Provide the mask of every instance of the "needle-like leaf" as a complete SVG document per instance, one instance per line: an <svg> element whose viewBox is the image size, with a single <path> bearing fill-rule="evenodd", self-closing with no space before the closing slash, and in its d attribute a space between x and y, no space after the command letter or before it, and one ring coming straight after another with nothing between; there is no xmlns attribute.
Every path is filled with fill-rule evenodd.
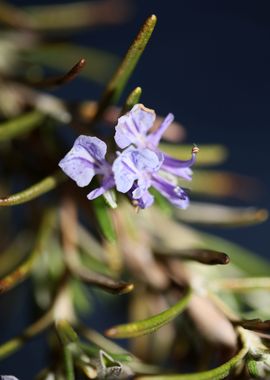
<svg viewBox="0 0 270 380"><path fill-rule="evenodd" d="M151 36L157 21L156 15L152 15L147 19L133 42L127 52L125 56L117 70L112 78L108 84L102 97L100 101L94 117L94 122L100 118L107 107L109 105L117 102L122 93L126 84L134 70Z"/></svg>
<svg viewBox="0 0 270 380"><path fill-rule="evenodd" d="M142 90L141 87L136 87L129 95L126 100L124 106L122 110L122 114L124 114L131 110L134 105L138 103L140 99L142 94Z"/></svg>
<svg viewBox="0 0 270 380"><path fill-rule="evenodd" d="M177 250L175 251L171 250L162 252L158 252L156 253L164 257L169 258L171 257L197 261L204 264L210 265L214 265L221 264L221 265L228 264L230 260L229 256L225 253L217 251L207 249L203 249L197 248L199 249L193 249ZM158 250L158 246L157 244L157 248Z"/></svg>
<svg viewBox="0 0 270 380"><path fill-rule="evenodd" d="M244 335L242 327L238 329L241 337L242 343L242 347L238 353L232 358L228 361L220 366L210 370L202 372L198 372L191 374L172 374L141 376L136 377L136 380L218 380L225 379L238 364L244 359L248 352L248 344Z"/></svg>
<svg viewBox="0 0 270 380"><path fill-rule="evenodd" d="M83 57L65 74L57 77L45 79L39 82L34 83L33 85L40 88L41 87L46 87L44 88L60 86L69 82L73 80L81 71L84 68L86 61Z"/></svg>
<svg viewBox="0 0 270 380"><path fill-rule="evenodd" d="M35 322L28 327L19 335L18 336L11 339L0 345L0 358L2 359L10 355L20 349L25 343L25 342L46 329L52 323L53 319L53 311L54 310L50 309L42 316Z"/></svg>
<svg viewBox="0 0 270 380"><path fill-rule="evenodd" d="M180 210L174 210L174 214L180 221L202 225L212 226L217 227L235 227L246 226L255 224L260 223L266 220L268 216L267 210L263 209L258 209L251 207L245 208L233 207L229 207L216 204L193 202L185 212L183 212Z"/></svg>
<svg viewBox="0 0 270 380"><path fill-rule="evenodd" d="M34 110L10 120L0 124L0 141L7 140L17 137L26 133L39 126L43 122L46 117L46 115L38 111Z"/></svg>
<svg viewBox="0 0 270 380"><path fill-rule="evenodd" d="M265 330L269 331L270 329L270 320L266 320L262 321L261 319L250 319L252 320L247 320L237 321L236 324L240 325L246 329L252 330L267 331Z"/></svg>
<svg viewBox="0 0 270 380"><path fill-rule="evenodd" d="M67 179L65 175L59 171L53 175L49 176L37 183L28 188L27 189L12 195L0 198L0 207L13 206L25 203L42 195L50 191L63 181Z"/></svg>
<svg viewBox="0 0 270 380"><path fill-rule="evenodd" d="M253 197L260 192L260 187L259 183L251 178L239 175L234 174L229 172L218 171L197 169L194 173L192 183L192 193L193 193L205 196L218 197L234 197L234 198L247 200Z"/></svg>
<svg viewBox="0 0 270 380"><path fill-rule="evenodd" d="M110 293L115 294L125 294L133 290L134 284L122 281L117 281L107 276L89 270L84 267L80 266L74 266L74 264L72 268L70 265L70 269L74 275L84 282L98 287Z"/></svg>
<svg viewBox="0 0 270 380"><path fill-rule="evenodd" d="M31 51L26 52L26 58L32 63L40 64L55 70L62 72L68 71L70 69L70 65L80 57L84 57L88 64L81 73L82 77L92 80L98 83L103 84L107 82L112 74L118 63L118 59L113 55L101 50L88 47L84 47L66 43L57 43L53 44L48 44L37 47Z"/></svg>
<svg viewBox="0 0 270 380"><path fill-rule="evenodd" d="M129 2L125 1L114 0L106 1L103 0L99 1L78 1L61 4L53 4L39 5L41 4L28 6L24 8L25 12L32 22L32 27L34 30L49 31L68 31L105 24L115 24L124 21L129 14L130 11Z"/></svg>
<svg viewBox="0 0 270 380"><path fill-rule="evenodd" d="M109 209L104 200L101 197L96 199L92 202L93 204L94 209L96 217L98 221L101 232L105 238L109 241L115 241L116 239L116 234L113 223L110 213Z"/></svg>
<svg viewBox="0 0 270 380"><path fill-rule="evenodd" d="M171 321L181 313L185 309L188 304L189 300L191 296L191 291L192 290L188 289L181 299L174 305L168 309L158 314L146 319L139 321L121 325L115 326L106 331L106 335L112 338L128 338L141 336L147 334L152 333L163 326Z"/></svg>
<svg viewBox="0 0 270 380"><path fill-rule="evenodd" d="M53 226L53 222L55 218L55 212L52 210L48 210L45 214L43 218L34 248L32 252L14 271L10 273L0 280L0 293L3 293L9 290L25 279L30 273L37 259L42 252L44 248L44 244L47 242L51 232Z"/></svg>
<svg viewBox="0 0 270 380"><path fill-rule="evenodd" d="M242 277L238 278L220 279L213 280L213 286L218 289L220 290L234 292L249 292L257 290L262 290L260 289L269 290L270 288L270 277L247 277L241 278Z"/></svg>

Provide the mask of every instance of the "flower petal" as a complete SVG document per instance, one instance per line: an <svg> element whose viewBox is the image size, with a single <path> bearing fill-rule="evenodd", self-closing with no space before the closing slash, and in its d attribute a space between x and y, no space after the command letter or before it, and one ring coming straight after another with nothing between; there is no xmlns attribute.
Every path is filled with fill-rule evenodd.
<svg viewBox="0 0 270 380"><path fill-rule="evenodd" d="M184 209L188 207L189 203L189 199L185 191L178 186L175 186L168 182L164 179L158 175L154 175L152 178L152 186L155 188L174 205L177 207Z"/></svg>
<svg viewBox="0 0 270 380"><path fill-rule="evenodd" d="M92 200L104 194L107 190L111 189L114 185L114 180L113 176L109 176L111 177L104 178L104 179L101 186L91 191L87 196L88 200Z"/></svg>
<svg viewBox="0 0 270 380"><path fill-rule="evenodd" d="M103 141L96 137L88 136L84 135L80 135L75 141L74 146L75 147L79 146L85 149L94 160L101 161L104 159L107 151L107 146Z"/></svg>
<svg viewBox="0 0 270 380"><path fill-rule="evenodd" d="M95 175L95 171L93 163L89 158L87 153L84 148L78 146L73 148L67 154L59 163L60 168L72 179L76 182L79 187L84 187L88 185L91 181L94 175Z"/></svg>
<svg viewBox="0 0 270 380"><path fill-rule="evenodd" d="M191 165L193 165L196 159L196 154L193 153L191 159L189 160L184 160L186 161L176 159L165 154L164 155L164 161L163 161L161 169L166 172L170 173L179 177L181 177L186 180L191 180L192 172L190 168Z"/></svg>
<svg viewBox="0 0 270 380"><path fill-rule="evenodd" d="M116 131L114 138L118 146L123 149L132 144L136 145L139 147L146 147L146 134L148 130L152 127L156 116L154 111L145 107L141 104L136 104L129 113L123 116L118 119L118 123L115 129Z"/></svg>
<svg viewBox="0 0 270 380"><path fill-rule="evenodd" d="M163 155L159 155L149 149L137 149L133 147L129 147L121 153L115 161L112 168L114 175L117 190L121 192L125 193L130 190L135 180L138 180L138 186L140 190L136 191L138 198L151 184L151 174L159 170L163 159Z"/></svg>
<svg viewBox="0 0 270 380"><path fill-rule="evenodd" d="M138 177L138 173L135 166L131 159L130 155L128 151L125 151L117 157L113 164L112 168L114 175L115 182L117 191L124 193L128 192L131 188L134 182Z"/></svg>
<svg viewBox="0 0 270 380"><path fill-rule="evenodd" d="M174 119L174 115L171 113L169 113L161 124L157 130L151 133L147 136L147 141L149 145L153 147L157 147L164 133L173 121Z"/></svg>
<svg viewBox="0 0 270 380"><path fill-rule="evenodd" d="M138 206L142 209L150 207L153 203L154 202L154 198L152 194L151 195L149 191L145 191L141 198L137 199L138 202Z"/></svg>
<svg viewBox="0 0 270 380"><path fill-rule="evenodd" d="M107 147L105 143L101 140L95 137L80 135L75 141L73 147L59 163L60 168L71 178L76 182L78 186L83 187L87 186L91 181L94 175L103 171L103 165L107 172L108 166L104 159L106 153Z"/></svg>
<svg viewBox="0 0 270 380"><path fill-rule="evenodd" d="M159 154L147 148L145 149L135 149L131 151L130 150L131 158L135 166L140 172L145 170L149 172L156 171L161 167L163 160L163 154Z"/></svg>

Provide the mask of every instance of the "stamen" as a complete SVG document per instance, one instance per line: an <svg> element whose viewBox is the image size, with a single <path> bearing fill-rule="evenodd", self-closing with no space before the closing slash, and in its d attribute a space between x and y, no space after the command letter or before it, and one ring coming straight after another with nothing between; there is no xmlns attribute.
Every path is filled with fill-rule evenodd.
<svg viewBox="0 0 270 380"><path fill-rule="evenodd" d="M174 189L174 191L176 194L176 195L180 196L181 194L181 188L178 186L177 185Z"/></svg>
<svg viewBox="0 0 270 380"><path fill-rule="evenodd" d="M134 199L133 199L131 203L132 203L132 204L135 208L135 212L138 213L139 213L140 209L138 200Z"/></svg>
<svg viewBox="0 0 270 380"><path fill-rule="evenodd" d="M198 153L200 149L199 148L195 143L194 145L193 143L192 154L197 154Z"/></svg>

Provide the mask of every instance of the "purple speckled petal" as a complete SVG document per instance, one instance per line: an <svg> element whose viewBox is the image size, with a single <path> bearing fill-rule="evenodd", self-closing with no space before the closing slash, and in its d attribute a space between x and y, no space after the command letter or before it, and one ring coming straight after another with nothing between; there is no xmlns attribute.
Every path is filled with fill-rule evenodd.
<svg viewBox="0 0 270 380"><path fill-rule="evenodd" d="M156 117L155 111L151 109L147 108L142 104L137 104L131 109L130 114L133 120L136 127L140 133L145 135L153 125Z"/></svg>
<svg viewBox="0 0 270 380"><path fill-rule="evenodd" d="M153 147L157 147L163 135L166 130L174 120L174 115L170 113L169 113L162 123L160 124L159 128L155 131L151 133L147 136L147 141L149 145Z"/></svg>
<svg viewBox="0 0 270 380"><path fill-rule="evenodd" d="M114 138L118 146L123 149L132 144L136 145L139 147L146 147L146 134L148 130L152 127L156 116L154 111L145 107L141 104L136 104L129 113L123 116L118 119L118 123L115 129L116 131Z"/></svg>
<svg viewBox="0 0 270 380"><path fill-rule="evenodd" d="M115 161L112 168L114 175L117 190L121 192L125 193L130 190L134 182L134 181L138 180L138 186L139 188L136 193L136 197L140 197L143 192L151 185L151 174L159 170L162 163L163 157L158 155L154 152L149 149L137 149L133 147L129 147L129 148L122 152Z"/></svg>
<svg viewBox="0 0 270 380"><path fill-rule="evenodd" d="M115 182L117 191L124 193L128 192L131 188L135 180L137 179L138 175L136 168L131 158L130 151L134 149L133 147L132 149L128 149L118 156L114 162L112 168L114 175Z"/></svg>
<svg viewBox="0 0 270 380"><path fill-rule="evenodd" d="M80 135L75 141L74 146L75 147L79 146L85 149L92 158L98 161L102 161L105 157L107 150L107 146L103 141L96 137L88 136L84 135Z"/></svg>
<svg viewBox="0 0 270 380"><path fill-rule="evenodd" d="M152 186L157 190L165 197L174 205L177 207L184 209L188 207L189 203L189 199L185 191L180 188L179 186L175 186L170 183L163 178L155 174L152 178Z"/></svg>
<svg viewBox="0 0 270 380"><path fill-rule="evenodd" d="M79 187L84 187L88 185L91 181L94 175L95 175L95 171L93 163L90 156L90 161L87 153L84 148L78 146L73 148L68 152L66 156L59 162L59 166L65 173L67 175L76 182Z"/></svg>
<svg viewBox="0 0 270 380"><path fill-rule="evenodd" d="M80 135L75 141L73 147L59 163L60 168L71 178L76 182L78 186L83 187L87 186L91 181L94 175L97 174L108 171L108 165L104 159L106 153L107 147L105 143L99 139L95 137Z"/></svg>
<svg viewBox="0 0 270 380"><path fill-rule="evenodd" d="M102 195L108 190L112 188L115 184L113 176L108 176L110 177L104 178L104 179L101 186L100 187L93 190L87 195L88 200L92 200Z"/></svg>
<svg viewBox="0 0 270 380"><path fill-rule="evenodd" d="M140 172L144 170L152 172L153 171L157 171L161 167L163 160L163 154L159 154L147 148L145 149L135 149L131 151L130 150L131 158L135 166Z"/></svg>

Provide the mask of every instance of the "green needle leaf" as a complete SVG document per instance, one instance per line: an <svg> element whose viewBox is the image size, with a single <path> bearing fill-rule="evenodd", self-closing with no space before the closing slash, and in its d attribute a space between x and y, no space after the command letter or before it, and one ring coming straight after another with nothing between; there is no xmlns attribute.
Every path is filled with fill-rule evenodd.
<svg viewBox="0 0 270 380"><path fill-rule="evenodd" d="M242 343L242 347L238 353L232 358L228 361L222 365L213 369L207 371L194 373L190 374L178 374L160 375L140 376L136 377L136 380L220 380L226 378L230 374L234 367L241 363L241 362L248 353L248 345L242 329L239 328L239 332L241 337Z"/></svg>
<svg viewBox="0 0 270 380"><path fill-rule="evenodd" d="M0 124L0 141L11 139L17 137L30 131L39 125L43 122L46 116L42 113L38 111L32 111L27 113Z"/></svg>
<svg viewBox="0 0 270 380"><path fill-rule="evenodd" d="M6 197L0 198L0 207L9 206L13 206L25 203L56 188L56 186L66 179L66 177L63 173L59 171L53 175L49 176L32 186L23 191L17 193Z"/></svg>
<svg viewBox="0 0 270 380"><path fill-rule="evenodd" d="M133 42L127 52L124 58L111 80L108 84L103 95L101 99L95 115L93 120L97 120L100 118L107 106L118 101L126 85L126 84L134 70L151 36L157 21L157 18L154 14L147 19Z"/></svg>
<svg viewBox="0 0 270 380"><path fill-rule="evenodd" d="M78 341L78 337L77 333L73 330L72 326L65 320L58 320L56 323L56 328L60 338L63 344L66 345L70 343L73 343Z"/></svg>
<svg viewBox="0 0 270 380"><path fill-rule="evenodd" d="M18 350L30 339L45 330L49 326L50 326L53 320L53 311L54 310L50 309L39 319L29 326L19 335L11 339L0 345L0 358L2 359L10 355Z"/></svg>
<svg viewBox="0 0 270 380"><path fill-rule="evenodd" d="M141 336L147 334L152 333L171 321L181 313L187 306L191 296L191 291L189 288L183 297L182 297L180 301L170 308L150 318L135 322L127 324L120 325L113 327L106 331L106 335L112 338L128 338Z"/></svg>
<svg viewBox="0 0 270 380"><path fill-rule="evenodd" d="M72 350L71 352L69 344L72 343L77 342L78 338L77 334L76 333L71 326L66 320L59 320L56 324L57 333L58 333L61 342L63 346L63 352L64 364L66 375L66 379L69 380L75 380L74 368Z"/></svg>
<svg viewBox="0 0 270 380"><path fill-rule="evenodd" d="M35 246L31 254L27 257L25 261L21 264L11 273L10 273L0 280L0 294L5 292L9 290L25 279L30 273L39 255L43 252L44 246L48 240L54 223L55 215L54 210L50 210L44 214L40 229Z"/></svg>
<svg viewBox="0 0 270 380"><path fill-rule="evenodd" d="M72 353L68 346L64 346L63 349L64 364L65 368L66 380L75 380L74 366Z"/></svg>
<svg viewBox="0 0 270 380"><path fill-rule="evenodd" d="M100 352L100 347L88 344L89 343L79 342L79 346L85 353L91 357L98 357L98 356ZM125 353L117 353L107 352L113 359L118 361L125 362L129 362L133 359L131 354Z"/></svg>
<svg viewBox="0 0 270 380"><path fill-rule="evenodd" d="M104 200L100 197L92 201L93 204L96 217L99 223L99 226L105 238L109 241L115 241L116 239L116 234L111 216L107 205Z"/></svg>
<svg viewBox="0 0 270 380"><path fill-rule="evenodd" d="M129 95L126 100L125 104L122 111L122 115L126 113L130 110L132 109L135 104L139 103L140 97L141 99L142 91L141 87L136 87Z"/></svg>

